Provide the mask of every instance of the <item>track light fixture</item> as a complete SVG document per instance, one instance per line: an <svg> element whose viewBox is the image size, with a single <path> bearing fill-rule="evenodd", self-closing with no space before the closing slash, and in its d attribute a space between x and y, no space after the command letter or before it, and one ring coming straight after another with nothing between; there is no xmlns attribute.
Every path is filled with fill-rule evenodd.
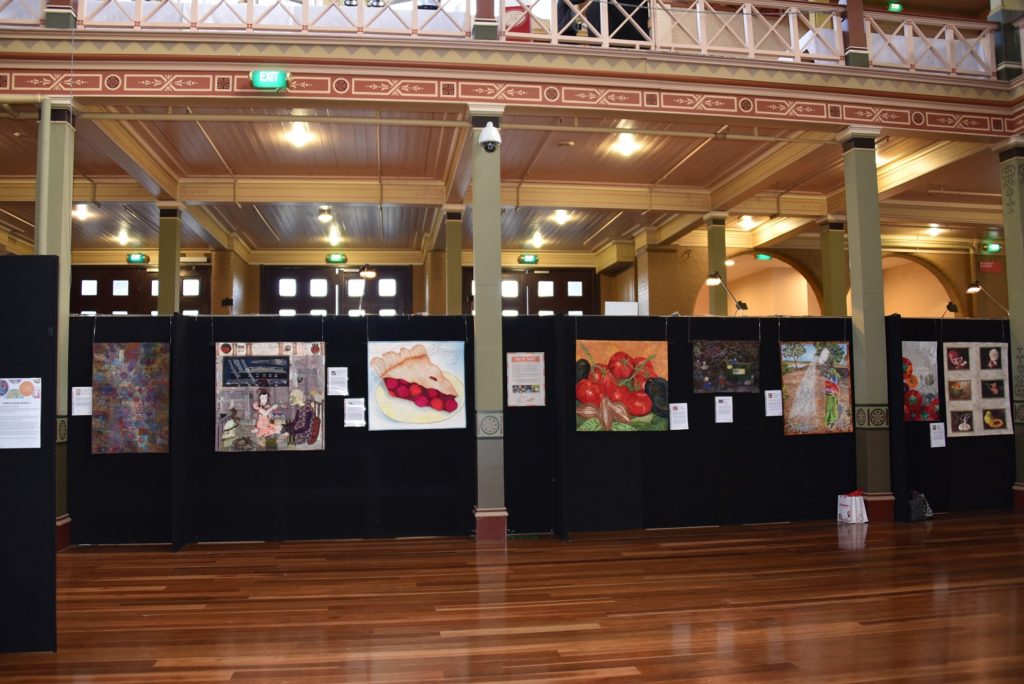
<svg viewBox="0 0 1024 684"><path fill-rule="evenodd" d="M981 285L980 281L976 280L969 285L965 291L969 294L975 294L982 292L1000 309L1009 317L1010 313L1008 309L1005 307L997 300Z"/></svg>

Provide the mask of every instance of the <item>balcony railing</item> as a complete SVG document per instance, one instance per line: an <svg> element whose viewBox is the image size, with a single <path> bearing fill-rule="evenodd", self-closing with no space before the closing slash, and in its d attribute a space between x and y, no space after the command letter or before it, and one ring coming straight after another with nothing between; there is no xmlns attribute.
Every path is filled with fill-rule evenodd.
<svg viewBox="0 0 1024 684"><path fill-rule="evenodd" d="M865 13L865 24L871 66L922 72L995 78L996 64L994 34L994 25L981 22L958 21L954 24L947 21L882 13Z"/></svg>
<svg viewBox="0 0 1024 684"><path fill-rule="evenodd" d="M775 0L495 0L500 41L576 45L705 56L839 65L844 63L845 6ZM80 29L145 31L227 32L425 37L470 40L477 0L79 0L78 25ZM995 78L995 25L982 22L956 21L868 12L864 18L870 64L875 68L982 78ZM46 0L0 0L0 28L43 27Z"/></svg>

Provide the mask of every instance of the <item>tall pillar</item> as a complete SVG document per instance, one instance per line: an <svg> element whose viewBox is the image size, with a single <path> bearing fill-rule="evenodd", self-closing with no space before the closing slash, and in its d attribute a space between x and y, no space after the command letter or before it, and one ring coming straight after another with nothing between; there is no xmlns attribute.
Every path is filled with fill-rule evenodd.
<svg viewBox="0 0 1024 684"><path fill-rule="evenodd" d="M232 254L231 250L214 250L211 256L211 267L210 310L212 314L225 315L234 313L234 301L235 275L233 271Z"/></svg>
<svg viewBox="0 0 1024 684"><path fill-rule="evenodd" d="M445 253L440 250L434 250L427 253L423 265L426 295L426 312L432 315L442 315L446 314L445 273Z"/></svg>
<svg viewBox="0 0 1024 684"><path fill-rule="evenodd" d="M77 20L78 0L47 0L44 19L45 28L71 30L76 27Z"/></svg>
<svg viewBox="0 0 1024 684"><path fill-rule="evenodd" d="M180 211L177 207L159 207L159 218L158 311L159 315L170 315L180 311L180 289L179 285L181 220Z"/></svg>
<svg viewBox="0 0 1024 684"><path fill-rule="evenodd" d="M847 0L846 12L847 26L847 42L845 52L845 63L849 66L869 67L870 63L865 27L863 0Z"/></svg>
<svg viewBox="0 0 1024 684"><path fill-rule="evenodd" d="M846 253L845 238L845 217L829 216L820 221L823 296L822 305L822 316L847 316L846 301L846 293L849 288L849 264Z"/></svg>
<svg viewBox="0 0 1024 684"><path fill-rule="evenodd" d="M1010 81L1022 75L1022 51L1019 31L1013 23L1024 15L1024 0L990 0L990 12L988 21L999 24L998 29L994 32L996 59L996 75L1001 80Z"/></svg>
<svg viewBox="0 0 1024 684"><path fill-rule="evenodd" d="M498 24L494 12L495 3L491 0L476 0L476 9L473 20L472 33L473 38L479 40L498 40Z"/></svg>
<svg viewBox="0 0 1024 684"><path fill-rule="evenodd" d="M75 132L71 101L51 101L48 97L41 105L37 150L35 253L39 255L57 255L59 264L58 270L57 371L55 392L56 396L57 446L56 450L57 490L57 516L59 547L70 543L70 529L67 525L67 473L68 351L71 279L72 197Z"/></svg>
<svg viewBox="0 0 1024 684"><path fill-rule="evenodd" d="M1016 473L1014 488L1015 510L1024 511L1024 140L1015 138L1009 147L1000 150L1005 250L1012 366L1013 404L1013 417L1015 437Z"/></svg>
<svg viewBox="0 0 1024 684"><path fill-rule="evenodd" d="M500 147L487 152L478 142L480 133L488 122L498 129L503 106L471 105L470 112L473 129L472 146L473 161L472 176L473 218L473 275L475 283L475 315L474 319L477 469L476 537L478 541L505 541L507 529L507 514L504 492L503 433L503 370L501 296Z"/></svg>
<svg viewBox="0 0 1024 684"><path fill-rule="evenodd" d="M718 272L721 277L723 284L727 286L727 269L725 265L726 255L725 222L728 214L724 212L710 212L705 216L707 235L708 263L708 274ZM708 288L709 304L709 314L717 316L728 316L728 300L725 287L714 286Z"/></svg>
<svg viewBox="0 0 1024 684"><path fill-rule="evenodd" d="M448 315L461 315L463 311L462 294L462 222L463 216L461 211L446 210L445 239L445 310ZM498 154L497 150L494 154Z"/></svg>
<svg viewBox="0 0 1024 684"><path fill-rule="evenodd" d="M852 351L854 408L858 486L864 489L869 520L892 520L894 515L890 475L888 394L887 381L880 220L875 148L878 129L850 128L842 134L845 187L847 209L853 331Z"/></svg>

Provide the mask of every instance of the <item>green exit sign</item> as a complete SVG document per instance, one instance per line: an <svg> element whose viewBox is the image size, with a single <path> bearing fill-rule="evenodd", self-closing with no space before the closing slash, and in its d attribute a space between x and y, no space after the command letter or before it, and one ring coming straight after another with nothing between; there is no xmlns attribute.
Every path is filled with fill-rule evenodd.
<svg viewBox="0 0 1024 684"><path fill-rule="evenodd" d="M126 261L130 264L146 264L150 262L149 256L143 253L129 253L126 257Z"/></svg>
<svg viewBox="0 0 1024 684"><path fill-rule="evenodd" d="M343 264L347 263L347 258L345 254L341 253L331 253L326 256L326 263L331 264Z"/></svg>
<svg viewBox="0 0 1024 684"><path fill-rule="evenodd" d="M283 70L258 69L250 72L250 76L252 87L256 89L267 90L283 90L287 88L288 84L288 73Z"/></svg>
<svg viewBox="0 0 1024 684"><path fill-rule="evenodd" d="M897 13L902 12L904 8L902 4L898 2L889 2L887 6L887 11Z"/></svg>
<svg viewBox="0 0 1024 684"><path fill-rule="evenodd" d="M535 265L539 263L539 259L538 255L534 254L521 254L518 258L518 263L526 265Z"/></svg>

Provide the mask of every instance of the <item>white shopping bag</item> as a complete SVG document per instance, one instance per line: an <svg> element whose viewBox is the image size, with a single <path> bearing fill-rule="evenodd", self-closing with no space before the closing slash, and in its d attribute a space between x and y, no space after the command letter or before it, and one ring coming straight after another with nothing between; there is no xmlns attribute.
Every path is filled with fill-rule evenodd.
<svg viewBox="0 0 1024 684"><path fill-rule="evenodd" d="M839 495L837 507L837 521L847 523L867 523L868 519L864 502L862 495Z"/></svg>

